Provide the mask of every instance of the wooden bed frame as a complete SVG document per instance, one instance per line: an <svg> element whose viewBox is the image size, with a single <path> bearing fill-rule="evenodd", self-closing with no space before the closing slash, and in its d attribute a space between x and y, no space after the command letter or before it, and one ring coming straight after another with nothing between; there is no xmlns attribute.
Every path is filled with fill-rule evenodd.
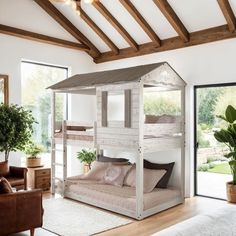
<svg viewBox="0 0 236 236"><path fill-rule="evenodd" d="M76 144L77 146L95 148L98 154L107 149L126 150L133 151L136 155L136 214L131 216L128 212L119 212L115 209L111 209L105 206L98 206L100 207L139 219L146 217L173 206L184 202L185 190L185 88L186 84L176 72L172 69L167 62L111 71L94 73L82 75L77 75L50 87L52 90L52 135L55 131L55 93L79 93L88 94L96 96L97 102L97 117L96 121L93 125L94 130L93 139L85 141L81 137L86 134L86 131L80 132L78 137L74 139L68 139L67 126L73 124L68 121L64 121L61 138L52 137L52 193L56 192L55 185L55 169L57 164L55 163L56 147L57 143L63 143L63 170L64 168L62 183L65 183L67 176L67 145L71 145ZM143 210L143 164L144 154L168 150L172 149L181 149L181 155L179 159L181 169L179 178L181 197L165 204L146 211ZM181 95L181 114L180 121L173 123L144 124L144 111L143 98L145 87L161 88L161 91L180 91ZM119 93L123 91L125 104L124 121L109 121L107 111L108 97L110 93ZM78 200L94 205L93 203L83 198ZM72 123L76 125L87 126L84 123ZM63 185L62 194L64 195L65 186ZM146 135L152 135L149 139Z"/></svg>

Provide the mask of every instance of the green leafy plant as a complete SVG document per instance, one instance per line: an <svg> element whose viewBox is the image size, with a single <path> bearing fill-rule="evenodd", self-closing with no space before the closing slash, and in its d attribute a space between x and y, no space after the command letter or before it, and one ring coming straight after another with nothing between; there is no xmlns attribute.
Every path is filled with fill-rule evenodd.
<svg viewBox="0 0 236 236"><path fill-rule="evenodd" d="M207 172L210 167L209 168L209 164L205 163L206 164L202 164L197 167L197 169L198 171Z"/></svg>
<svg viewBox="0 0 236 236"><path fill-rule="evenodd" d="M30 111L20 106L16 105L12 105L0 104L0 152L4 152L5 156L5 160L7 161L9 157L9 153L12 151L18 151L16 150L24 151L25 147L28 143L31 138L33 131L33 124L36 122Z"/></svg>
<svg viewBox="0 0 236 236"><path fill-rule="evenodd" d="M225 116L216 116L219 118L227 122L227 126L219 131L215 131L214 136L218 142L224 143L229 149L228 153L224 155L225 157L229 159L229 164L230 166L233 179L233 185L236 185L236 121L236 110L233 106L229 105L226 109L225 114Z"/></svg>
<svg viewBox="0 0 236 236"><path fill-rule="evenodd" d="M38 158L38 154L39 154L44 151L44 149L42 145L40 145L36 144L31 141L25 146L25 150L24 151L27 156L28 154L28 158L32 159L37 158Z"/></svg>
<svg viewBox="0 0 236 236"><path fill-rule="evenodd" d="M96 151L89 150L83 149L81 151L77 153L77 158L81 161L79 162L86 163L89 167L90 170L91 168L91 164L94 160L95 162L96 156Z"/></svg>

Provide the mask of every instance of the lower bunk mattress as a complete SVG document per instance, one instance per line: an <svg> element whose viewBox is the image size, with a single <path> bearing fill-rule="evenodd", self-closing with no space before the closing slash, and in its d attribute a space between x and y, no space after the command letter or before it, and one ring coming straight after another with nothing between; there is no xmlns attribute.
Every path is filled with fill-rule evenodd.
<svg viewBox="0 0 236 236"><path fill-rule="evenodd" d="M86 203L117 212L121 214L127 215L132 217L137 218L136 213L136 195L135 188L127 186L120 187L111 185L101 184L96 181L85 180L81 180L70 178L68 178L66 182L64 196L72 199L81 201ZM144 193L143 198L143 212L147 211L151 209L155 210L151 211L141 218L157 213L162 210L166 209L183 202L180 191L171 187L166 189L155 188L152 192L148 193ZM157 206L161 206L159 211L154 209L159 207Z"/></svg>

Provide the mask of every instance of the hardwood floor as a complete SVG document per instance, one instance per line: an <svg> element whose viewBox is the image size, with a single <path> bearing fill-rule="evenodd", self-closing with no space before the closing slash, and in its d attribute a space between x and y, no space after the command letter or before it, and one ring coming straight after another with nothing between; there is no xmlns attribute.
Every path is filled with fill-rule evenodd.
<svg viewBox="0 0 236 236"><path fill-rule="evenodd" d="M129 236L147 236L159 231L170 226L192 217L196 215L210 211L227 205L228 203L224 201L200 197L195 197L190 199L186 199L185 203L167 210L155 215L141 221L133 221L135 222L118 228L116 228L96 235L98 236L118 236L122 235ZM54 236L57 235L42 229L37 229L34 236ZM29 236L29 232L30 231L12 235L10 236ZM52 194L44 194L44 199L53 198Z"/></svg>
<svg viewBox="0 0 236 236"><path fill-rule="evenodd" d="M172 208L150 217L141 221L137 221L131 224L111 230L100 234L96 234L99 236L116 236L120 235L133 236L148 236L163 229L202 213L219 208L228 204L226 201L212 199L200 197L195 197L190 199L186 199L185 203Z"/></svg>

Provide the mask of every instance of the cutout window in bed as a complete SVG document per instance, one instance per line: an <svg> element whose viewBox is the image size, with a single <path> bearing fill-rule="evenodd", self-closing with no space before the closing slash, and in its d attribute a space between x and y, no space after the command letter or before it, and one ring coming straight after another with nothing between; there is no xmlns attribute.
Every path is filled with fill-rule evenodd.
<svg viewBox="0 0 236 236"><path fill-rule="evenodd" d="M179 90L174 90L169 91L161 90L160 91L158 87L153 87L149 88L145 88L144 91L144 105L145 123L174 123L179 122L179 121L181 114L181 91Z"/></svg>
<svg viewBox="0 0 236 236"><path fill-rule="evenodd" d="M108 92L108 122L111 121L124 121L124 110L125 104L124 95L124 91L119 91L119 93Z"/></svg>

